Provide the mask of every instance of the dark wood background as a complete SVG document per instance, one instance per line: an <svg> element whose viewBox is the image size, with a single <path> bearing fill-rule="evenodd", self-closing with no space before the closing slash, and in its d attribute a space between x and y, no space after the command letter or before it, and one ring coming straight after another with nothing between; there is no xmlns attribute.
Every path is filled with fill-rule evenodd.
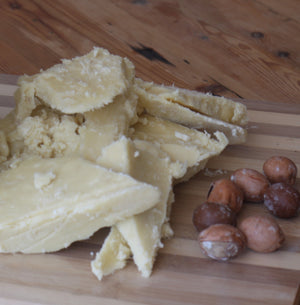
<svg viewBox="0 0 300 305"><path fill-rule="evenodd" d="M87 52L95 45L101 46L116 54L128 57L134 62L138 76L161 83L170 84L225 96L268 101L300 103L300 5L299 0L227 0L179 0L175 1L149 0L86 0L0 0L1 17L0 22L0 72L11 74L33 74L58 62L62 58L70 58Z"/></svg>

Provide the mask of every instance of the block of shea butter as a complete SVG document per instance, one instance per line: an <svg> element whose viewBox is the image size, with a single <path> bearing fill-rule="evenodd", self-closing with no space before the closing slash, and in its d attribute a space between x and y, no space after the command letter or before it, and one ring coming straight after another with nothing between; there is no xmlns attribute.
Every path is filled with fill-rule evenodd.
<svg viewBox="0 0 300 305"><path fill-rule="evenodd" d="M129 94L127 95L123 95L116 97L114 101L105 107L84 113L84 122L78 131L80 138L80 155L84 158L94 162L100 157L104 148L118 140L123 136L127 136L129 127L132 124L137 121L136 108L137 100L135 95Z"/></svg>
<svg viewBox="0 0 300 305"><path fill-rule="evenodd" d="M236 102L224 97L216 96L206 93L169 86L160 85L150 82L143 81L142 79L136 78L135 82L138 87L144 90L148 94L152 94L163 100L179 104L192 110L216 119L236 125L244 126L248 123L247 112L247 108L242 103Z"/></svg>
<svg viewBox="0 0 300 305"><path fill-rule="evenodd" d="M91 267L92 271L96 277L100 280L105 276L113 273L117 270L121 269L125 267L128 259L132 254L130 249L127 243L119 231L116 226L112 226L109 234L106 238L99 252L97 252L95 259L91 263Z"/></svg>
<svg viewBox="0 0 300 305"><path fill-rule="evenodd" d="M140 181L146 182L159 188L161 195L160 199L154 207L144 212L124 220L117 223L116 226L129 246L133 255L133 259L143 277L149 277L152 271L154 262L158 249L163 246L161 241L162 235L162 227L166 220L168 207L167 205L170 194L172 191L172 172L170 169L170 158L162 151L157 147L146 141L134 140L136 148L140 153L136 158L132 168L131 176Z"/></svg>
<svg viewBox="0 0 300 305"><path fill-rule="evenodd" d="M103 226L111 226L120 221L151 208L160 200L160 193L158 188L138 181L127 175L111 171L85 160L78 158L62 158L48 159L32 158L21 161L16 167L0 173L0 252L14 252L35 253L55 251L66 247L76 240L86 239Z"/></svg>
<svg viewBox="0 0 300 305"><path fill-rule="evenodd" d="M230 144L237 144L244 143L246 139L247 133L246 129L242 128L241 126L230 123L192 110L187 107L183 106L179 103L176 103L155 92L148 91L136 83L134 87L138 96L138 104L141 109L146 111L148 114L178 123L186 126L192 128L204 130L211 133L218 131L220 131L224 133L228 139Z"/></svg>
<svg viewBox="0 0 300 305"><path fill-rule="evenodd" d="M18 155L23 151L24 145L22 137L18 134L17 129L17 127L15 117L15 110L12 110L11 112L7 114L4 118L0 119L0 128L1 132L3 132L7 143L8 149L7 158L9 159L11 156ZM5 161L4 159L1 161Z"/></svg>
<svg viewBox="0 0 300 305"><path fill-rule="evenodd" d="M115 225L106 239L99 253L91 264L93 273L100 279L105 275L109 274L116 270L124 267L128 258L130 253L132 253L134 261L140 271L144 277L150 276L158 249L162 246L161 240L162 236L162 228L167 219L169 197L172 192L172 172L170 168L170 158L158 147L147 141L136 140L134 143L135 149L131 164L131 167L126 167L130 170L130 175L136 179L158 187L162 195L154 207L144 212L119 222ZM127 251L129 246L130 252ZM117 160L118 156L115 154Z"/></svg>
<svg viewBox="0 0 300 305"><path fill-rule="evenodd" d="M132 84L134 77L134 66L128 59L118 56L110 54L107 50L95 47L92 51L85 55L76 57L71 60L67 59L62 60L62 63L54 66L38 74L29 77L25 76L20 78L18 83L19 87L15 95L17 113L17 118L21 120L29 115L34 108L40 103L44 103L52 108L68 114L75 113L84 112L99 108L112 102L115 97L124 93Z"/></svg>
<svg viewBox="0 0 300 305"><path fill-rule="evenodd" d="M18 124L15 130L24 143L23 152L29 155L37 155L44 158L51 157L74 156L79 156L89 160L95 162L101 153L103 148L117 140L124 135L127 135L129 126L137 120L136 109L137 100L135 94L126 94L116 97L112 103L101 108L83 113L70 114L66 114L46 106L47 105L39 105L31 114Z"/></svg>
<svg viewBox="0 0 300 305"><path fill-rule="evenodd" d="M177 182L188 179L202 169L203 169L209 158L219 155L225 148L228 144L228 138L221 132L215 132L213 136L205 132L195 130L170 121L148 115L141 115L138 123L133 126L133 130L132 138L135 139L145 140L159 146L171 159L173 168L176 169L175 165L182 165L176 167L181 170L174 171L174 176L177 180Z"/></svg>
<svg viewBox="0 0 300 305"><path fill-rule="evenodd" d="M79 130L82 125L83 118L81 114L69 115L58 112L48 107L44 107L42 106L35 109L31 115L27 117L17 126L16 130L20 138L22 138L24 143L23 152L29 155L36 155L45 158L50 158L66 156L79 156L80 140Z"/></svg>

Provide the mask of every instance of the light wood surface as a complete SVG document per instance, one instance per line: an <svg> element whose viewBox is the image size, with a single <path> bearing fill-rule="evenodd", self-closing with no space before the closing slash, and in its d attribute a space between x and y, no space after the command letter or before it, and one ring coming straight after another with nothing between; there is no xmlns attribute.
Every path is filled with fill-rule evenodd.
<svg viewBox="0 0 300 305"><path fill-rule="evenodd" d="M87 53L95 44L108 49L112 52L130 58L136 66L137 75L145 79L167 84L173 84L183 87L226 96L264 101L300 103L300 11L299 0L257 0L253 1L241 0L216 0L212 1L202 0L109 0L0 0L1 15L0 22L0 72L12 74L32 74L59 62L61 58L68 58Z"/></svg>
<svg viewBox="0 0 300 305"><path fill-rule="evenodd" d="M286 108L284 104L275 104L241 100L248 105L250 118L249 129L249 140L244 145L230 146L218 157L208 162L209 173L202 172L186 183L175 186L175 201L172 212L172 226L175 232L175 238L165 241L164 247L159 251L152 276L148 279L142 278L132 261L123 269L99 282L90 270L90 262L100 247L109 229L101 230L88 240L74 243L68 249L51 254L32 255L12 254L0 254L0 304L10 305L63 304L106 304L111 305L144 304L171 304L236 305L258 304L275 305L298 305L300 294L300 216L289 220L277 219L286 235L286 242L280 251L269 254L261 254L248 250L238 257L227 263L216 262L204 257L197 244L197 234L191 222L193 209L204 200L210 183L215 179L226 176L239 167L248 167L260 170L265 159L274 154L284 155L294 160L300 170L300 109L296 105ZM12 94L15 88L16 76L0 75L0 113L2 118L14 105ZM239 219L247 215L268 213L262 204L245 204ZM217 169L225 170L224 174L211 177L207 174L216 173ZM300 189L299 172L296 187Z"/></svg>

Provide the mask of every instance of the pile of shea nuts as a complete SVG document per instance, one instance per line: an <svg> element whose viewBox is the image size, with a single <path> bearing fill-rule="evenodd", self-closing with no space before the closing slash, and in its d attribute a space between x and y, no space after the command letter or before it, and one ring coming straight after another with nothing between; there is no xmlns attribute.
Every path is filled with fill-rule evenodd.
<svg viewBox="0 0 300 305"><path fill-rule="evenodd" d="M263 165L263 174L255 170L246 168L235 170L229 179L221 179L216 181L211 184L207 197L207 201L197 207L194 211L192 220L195 227L199 233L198 239L202 252L207 256L215 260L225 261L238 255L247 247L257 252L267 253L275 251L283 244L285 237L283 232L273 216L269 215L263 215L249 216L241 220L237 227L237 216L242 207L244 201L249 202L263 202L271 214L279 218L289 218L297 216L300 210L300 193L292 186L295 184L297 173L297 168L293 161L285 157L279 156L275 156L268 159Z"/></svg>

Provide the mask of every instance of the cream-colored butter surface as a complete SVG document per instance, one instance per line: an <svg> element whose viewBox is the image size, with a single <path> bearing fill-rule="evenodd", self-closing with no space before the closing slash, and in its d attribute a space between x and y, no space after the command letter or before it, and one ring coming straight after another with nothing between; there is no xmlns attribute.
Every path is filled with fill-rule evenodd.
<svg viewBox="0 0 300 305"><path fill-rule="evenodd" d="M92 272L94 273L99 280L101 280L103 276L111 274L117 270L125 267L128 259L132 253L129 246L115 225L111 229L109 234L106 238L104 244L102 245L101 250L97 253L95 258L91 263ZM123 136L118 140L107 146L102 151L101 156L97 158L97 163L113 170L117 172L121 172L127 174L131 173L133 169L133 164L135 159L136 151L132 140Z"/></svg>
<svg viewBox="0 0 300 305"><path fill-rule="evenodd" d="M9 154L9 148L6 137L5 133L1 130L0 131L0 163L7 160L7 158Z"/></svg>
<svg viewBox="0 0 300 305"><path fill-rule="evenodd" d="M124 267L128 258L116 251L116 241L118 237L121 244L124 244L123 238L130 248L134 261L142 275L146 277L150 276L157 251L162 245L161 241L162 233L162 227L167 218L168 202L172 188L172 175L170 169L170 160L167 155L158 148L149 142L137 140L135 142L135 152L132 161L130 175L136 179L158 187L161 192L161 196L154 208L117 223L116 226L120 234L119 236L112 230L106 239L104 244L96 258L92 264L92 269L98 278L100 278L107 273L107 269L111 273L116 270ZM123 257L123 262L121 263L120 257ZM109 256L106 254L110 252ZM114 251L109 249L115 249Z"/></svg>
<svg viewBox="0 0 300 305"><path fill-rule="evenodd" d="M220 131L224 133L228 139L230 144L239 144L245 142L247 134L247 130L237 125L231 124L224 121L195 112L186 107L183 106L178 103L174 103L167 99L163 98L159 95L147 92L145 89L141 88L137 85L135 85L136 92L138 96L138 101L141 108L146 110L148 114L168 120L193 128L205 130L212 133L216 131Z"/></svg>
<svg viewBox="0 0 300 305"><path fill-rule="evenodd" d="M15 155L16 155L20 154L23 150L24 145L22 137L21 138L19 134L17 131L17 126L15 116L15 110L13 110L3 118L0 121L0 129L3 133L5 137L8 148L8 152L6 160ZM2 163L4 161L5 161L3 157Z"/></svg>
<svg viewBox="0 0 300 305"><path fill-rule="evenodd" d="M79 115L66 115L56 111L48 107L40 107L30 116L24 119L17 127L17 132L24 142L24 152L28 154L37 155L45 158L52 157L56 157L78 155L80 144L80 140L79 129L82 124L80 121Z"/></svg>
<svg viewBox="0 0 300 305"><path fill-rule="evenodd" d="M95 161L101 156L103 148L118 140L123 136L128 134L128 130L131 124L132 124L137 120L136 107L137 100L135 94L129 94L131 95L120 96L116 98L114 102L100 109L84 113L85 122L79 130L80 138L80 155L89 160Z"/></svg>
<svg viewBox="0 0 300 305"><path fill-rule="evenodd" d="M188 90L171 86L167 86L155 84L152 82L146 82L136 77L135 82L138 87L144 89L149 94L154 95L164 100L173 102L189 108L194 111L201 113L213 118L233 124L243 126L248 122L246 105L230 100L226 98L203 93L196 91Z"/></svg>
<svg viewBox="0 0 300 305"><path fill-rule="evenodd" d="M131 173L134 162L136 150L132 141L124 136L104 148L103 149L101 154L95 162L100 165L113 170L117 172L121 172L127 174Z"/></svg>
<svg viewBox="0 0 300 305"><path fill-rule="evenodd" d="M45 103L52 108L56 109L68 114L88 111L102 107L112 102L115 97L122 94L131 86L134 76L134 66L128 59L110 54L107 50L100 48L94 48L91 52L83 56L75 58L71 60L63 60L61 64L58 64L30 78L26 77L19 81L20 88L16 94L17 110L17 116L21 119L29 115L39 102Z"/></svg>
<svg viewBox="0 0 300 305"><path fill-rule="evenodd" d="M128 245L125 240L120 233L116 226L112 226L111 230L108 236L105 240L102 246L101 251L97 252L95 259L91 263L92 272L96 275L96 277L100 280L105 276L113 273L117 270L124 268L126 265L127 261L131 255L131 251Z"/></svg>
<svg viewBox="0 0 300 305"><path fill-rule="evenodd" d="M137 120L136 109L136 98L134 94L127 94L118 97L110 104L102 108L80 114L64 114L43 105L38 106L31 114L18 124L16 129L17 135L24 143L23 153L37 155L43 157L80 156L88 160L95 162L102 152L103 148L117 140L128 133L129 126Z"/></svg>
<svg viewBox="0 0 300 305"><path fill-rule="evenodd" d="M161 234L162 226L165 221L167 214L167 204L170 192L172 191L172 175L169 168L170 164L170 160L167 155L163 153L160 149L145 141L135 141L135 145L140 154L136 157L131 174L131 176L140 181L146 182L159 188L161 195L160 199L153 208L116 224L118 229L130 247L132 252L134 261L140 271L144 277L149 277L152 271L154 261L158 249L163 246L161 240Z"/></svg>
<svg viewBox="0 0 300 305"><path fill-rule="evenodd" d="M149 141L154 144L159 145L162 150L168 154L173 162L172 167L179 170L177 170L178 174L173 177L181 180L179 181L188 179L202 169L205 165L208 158L215 156L221 153L228 144L228 141L225 135L221 132L215 132L213 137L207 133L185 127L179 124L175 123L148 115L141 115L138 123L134 125L134 131L132 137L135 139L140 139Z"/></svg>
<svg viewBox="0 0 300 305"><path fill-rule="evenodd" d="M0 246L1 252L30 252L28 253L55 251L65 247L76 240L87 238L101 227L110 226L119 221L138 213L141 213L156 204L160 197L160 193L156 187L138 181L127 175L113 172L80 158L65 158L45 159L33 158L20 162L17 167L0 173Z"/></svg>

